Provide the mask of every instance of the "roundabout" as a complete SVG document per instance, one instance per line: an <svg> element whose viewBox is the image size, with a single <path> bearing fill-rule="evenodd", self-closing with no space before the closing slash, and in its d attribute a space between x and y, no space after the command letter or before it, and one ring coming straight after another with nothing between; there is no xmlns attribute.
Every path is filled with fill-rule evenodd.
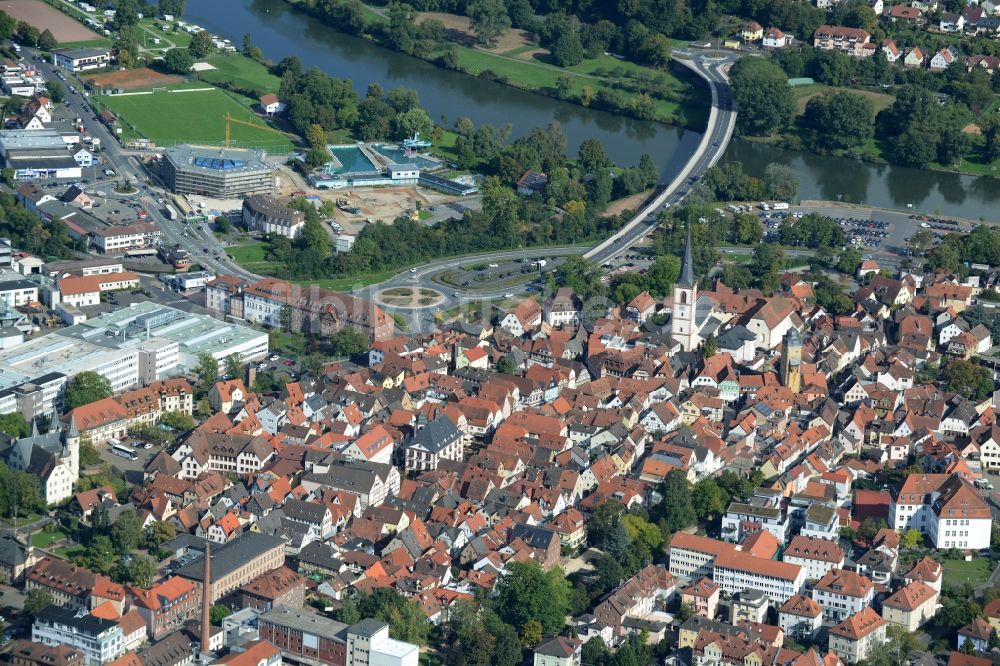
<svg viewBox="0 0 1000 666"><path fill-rule="evenodd" d="M374 296L378 305L395 309L409 309L416 310L435 307L444 302L446 296L438 290L426 287L410 286L396 286L377 291Z"/></svg>

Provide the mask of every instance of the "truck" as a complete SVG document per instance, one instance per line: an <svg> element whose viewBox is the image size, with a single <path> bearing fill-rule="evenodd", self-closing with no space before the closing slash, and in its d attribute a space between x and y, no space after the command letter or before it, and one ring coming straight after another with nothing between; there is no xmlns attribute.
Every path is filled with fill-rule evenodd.
<svg viewBox="0 0 1000 666"><path fill-rule="evenodd" d="M785 202L777 202L772 205L773 210L785 210L789 208L789 204Z"/></svg>
<svg viewBox="0 0 1000 666"><path fill-rule="evenodd" d="M166 217L170 220L175 220L179 218L177 211L170 205L165 205L164 210Z"/></svg>

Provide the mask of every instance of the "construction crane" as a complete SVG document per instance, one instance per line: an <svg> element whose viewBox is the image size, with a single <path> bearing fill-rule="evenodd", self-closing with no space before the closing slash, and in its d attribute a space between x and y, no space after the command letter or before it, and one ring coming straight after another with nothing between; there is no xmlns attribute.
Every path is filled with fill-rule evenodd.
<svg viewBox="0 0 1000 666"><path fill-rule="evenodd" d="M266 125L261 125L233 117L227 112L224 117L225 121L225 147L230 148L231 123L235 123L253 128L267 131L287 137L286 133L282 131Z"/></svg>

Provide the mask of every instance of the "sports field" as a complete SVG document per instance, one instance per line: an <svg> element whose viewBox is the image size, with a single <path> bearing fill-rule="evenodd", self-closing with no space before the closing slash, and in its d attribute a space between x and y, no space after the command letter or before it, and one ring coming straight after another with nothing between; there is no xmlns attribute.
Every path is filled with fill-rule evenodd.
<svg viewBox="0 0 1000 666"><path fill-rule="evenodd" d="M210 144L223 144L225 139L225 116L228 112L233 118L261 125L267 124L243 105L221 90L213 89L208 91L186 92L157 92L149 94L98 97L100 103L115 112L123 123L160 146L169 146L179 143ZM270 152L287 152L294 146L288 136L263 129L231 123L232 146L265 148Z"/></svg>

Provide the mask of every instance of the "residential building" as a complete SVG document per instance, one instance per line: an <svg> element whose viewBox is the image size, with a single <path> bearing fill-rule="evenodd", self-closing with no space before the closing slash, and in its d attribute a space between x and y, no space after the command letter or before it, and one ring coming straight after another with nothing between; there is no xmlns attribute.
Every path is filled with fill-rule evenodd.
<svg viewBox="0 0 1000 666"><path fill-rule="evenodd" d="M748 589L762 591L774 604L782 604L801 590L805 582L805 570L800 566L784 562L775 561L733 551L716 556L713 567L712 578L727 593L734 594Z"/></svg>
<svg viewBox="0 0 1000 666"><path fill-rule="evenodd" d="M737 549L733 544L702 536L694 535L683 532L675 532L671 539L669 546L669 567L670 573L677 577L692 579L711 575L716 557L730 553L736 553Z"/></svg>
<svg viewBox="0 0 1000 666"><path fill-rule="evenodd" d="M703 577L681 590L681 604L688 604L693 608L694 613L713 620L716 614L721 588L707 577Z"/></svg>
<svg viewBox="0 0 1000 666"><path fill-rule="evenodd" d="M870 605L874 597L875 587L873 582L867 577L854 572L841 569L831 569L813 586L812 597L824 609L824 618L837 622L854 615Z"/></svg>
<svg viewBox="0 0 1000 666"><path fill-rule="evenodd" d="M54 604L68 609L73 612L86 612L107 601L112 601L120 612L124 610L125 593L124 588L106 577L61 559L46 555L25 573L25 592L35 589L45 590L52 596Z"/></svg>
<svg viewBox="0 0 1000 666"><path fill-rule="evenodd" d="M8 661L15 666L85 666L85 655L80 649L66 645L48 645L28 640L17 640L12 645L8 654Z"/></svg>
<svg viewBox="0 0 1000 666"><path fill-rule="evenodd" d="M788 525L787 515L781 506L769 502L765 504L759 503L752 503L732 502L722 519L721 528L721 533L724 539L738 542L743 536L742 526L748 523L759 524L776 538L781 543L785 543Z"/></svg>
<svg viewBox="0 0 1000 666"><path fill-rule="evenodd" d="M258 100L263 113L270 116L283 114L287 107L287 104L279 100L278 96L272 93L268 93L259 97Z"/></svg>
<svg viewBox="0 0 1000 666"><path fill-rule="evenodd" d="M152 586L148 589L132 588L133 606L145 620L148 634L155 641L179 629L190 619L196 618L201 606L201 593L190 580L176 576L170 577Z"/></svg>
<svg viewBox="0 0 1000 666"><path fill-rule="evenodd" d="M584 642L580 639L561 636L545 637L535 648L533 660L534 666L581 666L581 649Z"/></svg>
<svg viewBox="0 0 1000 666"><path fill-rule="evenodd" d="M778 28L772 27L765 32L762 39L762 46L765 48L783 48L790 45L793 41L793 36L784 32Z"/></svg>
<svg viewBox="0 0 1000 666"><path fill-rule="evenodd" d="M70 411L66 418L67 422L72 419L80 434L81 441L86 441L96 446L107 442L111 439L120 439L125 437L131 424L128 414L123 406L113 398L108 397L76 408Z"/></svg>
<svg viewBox="0 0 1000 666"><path fill-rule="evenodd" d="M913 581L900 589L883 601L882 616L886 621L900 625L909 633L916 633L922 625L931 619L935 615L938 596L938 591L920 581Z"/></svg>
<svg viewBox="0 0 1000 666"><path fill-rule="evenodd" d="M798 594L789 598L779 609L779 625L788 637L794 640L804 639L809 640L815 638L822 626L823 620L823 608L809 596Z"/></svg>
<svg viewBox="0 0 1000 666"><path fill-rule="evenodd" d="M890 508L890 526L900 532L913 528L928 536L936 548L955 548L976 550L989 547L992 518L990 511L982 497L969 482L957 474L910 474L893 496Z"/></svg>
<svg viewBox="0 0 1000 666"><path fill-rule="evenodd" d="M567 326L576 328L579 324L582 311L582 305L579 298L571 288L561 287L544 303L544 310L545 320L550 326L559 327Z"/></svg>
<svg viewBox="0 0 1000 666"><path fill-rule="evenodd" d="M814 33L814 47L824 50L837 50L854 57L868 57L874 55L875 45L870 42L870 34L863 29L826 25L821 25Z"/></svg>
<svg viewBox="0 0 1000 666"><path fill-rule="evenodd" d="M783 552L782 559L787 562L798 565L804 568L807 580L818 580L822 578L833 568L839 569L843 567L845 557L843 551L835 541L813 537L800 535L792 538Z"/></svg>
<svg viewBox="0 0 1000 666"><path fill-rule="evenodd" d="M270 195L266 194L248 196L243 202L242 217L244 226L249 230L263 233L280 235L290 238L297 237L305 223L305 216L303 212L289 208Z"/></svg>
<svg viewBox="0 0 1000 666"><path fill-rule="evenodd" d="M877 645L885 641L886 623L873 609L866 607L845 619L830 630L828 644L829 649L847 664L853 664L867 660L873 648Z"/></svg>
<svg viewBox="0 0 1000 666"><path fill-rule="evenodd" d="M125 644L123 632L116 622L87 615L79 615L72 609L51 605L44 608L36 614L32 627L32 640L50 646L62 645L83 651L86 666L100 666L120 657L125 651Z"/></svg>

